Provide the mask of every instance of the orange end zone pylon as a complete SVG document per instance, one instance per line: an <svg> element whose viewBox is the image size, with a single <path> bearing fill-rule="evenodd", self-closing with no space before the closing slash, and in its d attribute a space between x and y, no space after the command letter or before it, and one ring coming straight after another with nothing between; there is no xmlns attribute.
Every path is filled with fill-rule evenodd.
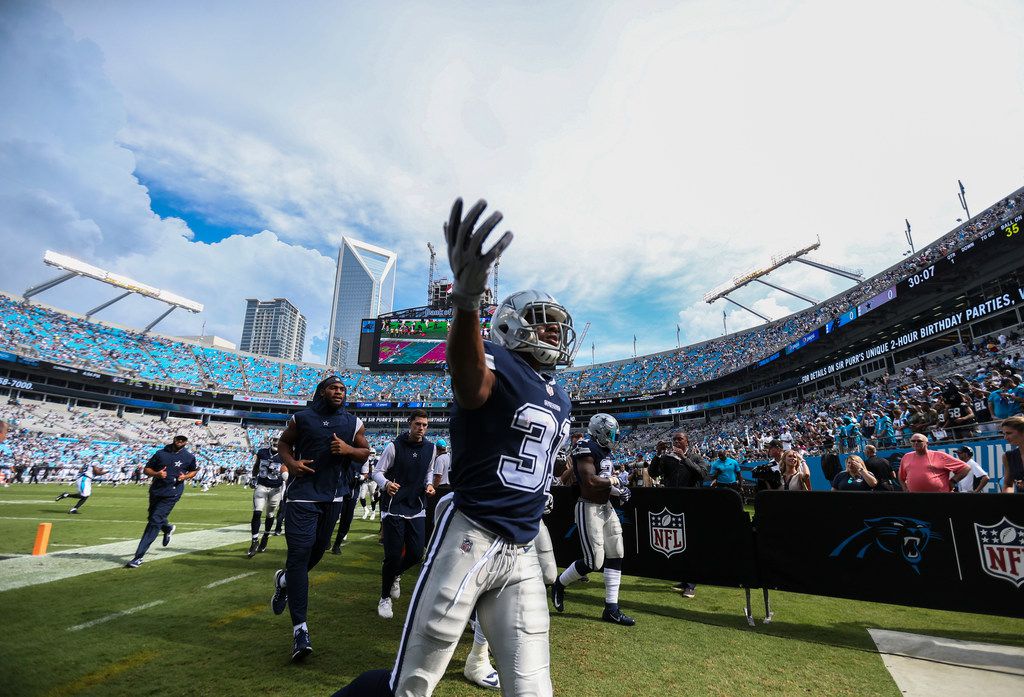
<svg viewBox="0 0 1024 697"><path fill-rule="evenodd" d="M38 528L32 555L35 556L41 556L46 554L52 527L52 523L40 523Z"/></svg>

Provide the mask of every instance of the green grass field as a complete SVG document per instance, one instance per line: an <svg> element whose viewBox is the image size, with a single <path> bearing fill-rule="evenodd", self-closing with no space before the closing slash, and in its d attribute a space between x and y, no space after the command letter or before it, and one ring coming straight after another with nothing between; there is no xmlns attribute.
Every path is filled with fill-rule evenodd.
<svg viewBox="0 0 1024 697"><path fill-rule="evenodd" d="M238 532L238 543L150 562L135 570L113 569L1 592L4 639L0 644L1 695L329 695L363 669L391 667L412 582L408 574L392 622L375 615L381 550L376 541L377 524L357 518L342 556L327 555L311 576L309 623L315 653L302 665L289 664L291 633L287 614L275 617L269 609L272 571L283 565L284 537L272 538L268 552L246 560L247 532ZM552 670L556 695L608 695L900 694L875 650L866 628L881 628L1024 646L1024 621L779 593L773 594L776 622L750 629L742 615L742 590L702 586L691 601L672 593L666 581L624 577L620 603L639 623L630 629L599 622L604 593L598 574L591 583L569 589L565 614L552 616ZM63 488L49 484L0 488L0 579L5 558L30 552L38 522L52 522L51 552L138 538L144 526L147 489L98 487L80 516L67 516L68 502L52 502ZM181 533L248 523L251 507L251 490L220 486L209 493L188 493L171 516ZM462 663L472 639L467 633L435 695L480 695L486 693L461 679ZM68 628L159 601L156 605L79 630ZM255 573L211 588L206 585L250 572Z"/></svg>

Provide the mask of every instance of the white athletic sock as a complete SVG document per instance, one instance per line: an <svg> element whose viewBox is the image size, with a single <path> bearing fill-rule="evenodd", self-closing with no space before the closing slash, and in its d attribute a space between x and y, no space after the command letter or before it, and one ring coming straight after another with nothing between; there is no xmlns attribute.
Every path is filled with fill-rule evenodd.
<svg viewBox="0 0 1024 697"><path fill-rule="evenodd" d="M293 626L293 635L298 633L300 630L304 630L308 631L307 626L305 622Z"/></svg>
<svg viewBox="0 0 1024 697"><path fill-rule="evenodd" d="M559 576L558 581L564 586L568 586L583 577L577 570L574 562Z"/></svg>
<svg viewBox="0 0 1024 697"><path fill-rule="evenodd" d="M605 603L617 604L621 577L621 570L617 569L612 569L604 568Z"/></svg>
<svg viewBox="0 0 1024 697"><path fill-rule="evenodd" d="M482 630L479 621L477 621L474 631L474 646L471 652L476 651L478 647L483 647L483 651L486 655L487 647L487 639Z"/></svg>

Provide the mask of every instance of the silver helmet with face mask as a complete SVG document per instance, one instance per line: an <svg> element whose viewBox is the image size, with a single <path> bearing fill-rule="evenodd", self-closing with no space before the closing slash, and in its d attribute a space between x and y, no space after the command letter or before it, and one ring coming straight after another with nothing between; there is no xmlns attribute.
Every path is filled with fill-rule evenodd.
<svg viewBox="0 0 1024 697"><path fill-rule="evenodd" d="M598 413L591 417L588 424L588 433L599 445L605 448L613 449L616 447L619 437L619 425L616 419L609 414L603 413Z"/></svg>
<svg viewBox="0 0 1024 697"><path fill-rule="evenodd" d="M576 336L569 312L549 294L534 290L526 290L515 293L504 300L497 308L491 320L490 337L494 343L509 350L532 355L542 366L550 368L569 365ZM558 344L549 344L540 339L539 330L546 326L556 326L558 330Z"/></svg>

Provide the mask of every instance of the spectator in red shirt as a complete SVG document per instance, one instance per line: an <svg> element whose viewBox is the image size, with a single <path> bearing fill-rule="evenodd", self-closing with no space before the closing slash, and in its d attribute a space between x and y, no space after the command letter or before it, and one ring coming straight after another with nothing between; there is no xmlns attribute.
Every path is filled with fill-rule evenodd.
<svg viewBox="0 0 1024 697"><path fill-rule="evenodd" d="M917 493L947 493L951 491L951 486L971 473L971 469L967 464L948 454L940 451L928 451L928 438L920 433L914 433L910 439L914 451L903 456L899 469L899 477L906 491Z"/></svg>

